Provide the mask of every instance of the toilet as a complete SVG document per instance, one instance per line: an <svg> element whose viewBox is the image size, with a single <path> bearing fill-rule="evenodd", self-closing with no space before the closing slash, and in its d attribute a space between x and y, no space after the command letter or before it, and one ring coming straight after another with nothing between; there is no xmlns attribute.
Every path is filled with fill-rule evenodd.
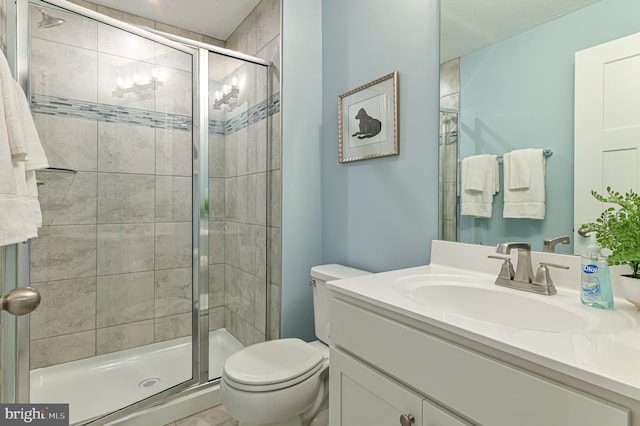
<svg viewBox="0 0 640 426"><path fill-rule="evenodd" d="M313 266L311 272L313 292L315 334L319 340L308 343L296 338L288 338L258 343L247 347L231 355L224 364L221 382L221 396L223 404L230 415L239 421L239 426L328 426L328 387L329 383L328 310L329 297L325 282L334 280L364 275L368 272L336 264Z"/></svg>

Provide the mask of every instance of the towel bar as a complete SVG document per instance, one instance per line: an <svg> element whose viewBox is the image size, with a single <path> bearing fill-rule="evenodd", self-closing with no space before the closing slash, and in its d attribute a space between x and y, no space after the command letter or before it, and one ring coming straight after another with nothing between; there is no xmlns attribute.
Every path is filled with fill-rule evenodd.
<svg viewBox="0 0 640 426"><path fill-rule="evenodd" d="M544 149L543 152L544 157L547 158L551 157L553 154L553 153L552 149ZM498 155L497 158L498 160L502 160L503 158L503 156L502 155Z"/></svg>

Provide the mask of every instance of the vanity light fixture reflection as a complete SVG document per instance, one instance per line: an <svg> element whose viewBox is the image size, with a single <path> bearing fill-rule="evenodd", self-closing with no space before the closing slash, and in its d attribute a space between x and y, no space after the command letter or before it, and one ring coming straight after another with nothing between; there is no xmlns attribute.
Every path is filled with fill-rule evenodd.
<svg viewBox="0 0 640 426"><path fill-rule="evenodd" d="M160 81L159 81L157 68L152 68L150 79L144 79L136 72L131 79L124 80L121 76L116 79L116 90L112 91L112 96L120 98L123 98L126 94L133 93L141 97L143 97L155 91L164 84Z"/></svg>
<svg viewBox="0 0 640 426"><path fill-rule="evenodd" d="M219 110L223 105L227 105L232 108L236 105L238 98L239 94L238 81L236 77L232 77L231 80L231 85L224 84L221 91L216 91L214 97L213 110Z"/></svg>

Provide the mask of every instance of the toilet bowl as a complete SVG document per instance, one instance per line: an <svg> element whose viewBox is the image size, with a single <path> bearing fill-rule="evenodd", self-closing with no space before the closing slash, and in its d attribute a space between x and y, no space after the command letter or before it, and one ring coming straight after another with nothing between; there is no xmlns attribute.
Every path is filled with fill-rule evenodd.
<svg viewBox="0 0 640 426"><path fill-rule="evenodd" d="M327 281L367 274L368 272L335 264L314 266L311 270L314 305L314 315L316 335L319 340L307 343L297 338L289 338L264 342L249 346L231 355L224 364L221 382L221 398L226 410L238 421L240 426L328 426L329 355L328 340L328 291L325 286Z"/></svg>

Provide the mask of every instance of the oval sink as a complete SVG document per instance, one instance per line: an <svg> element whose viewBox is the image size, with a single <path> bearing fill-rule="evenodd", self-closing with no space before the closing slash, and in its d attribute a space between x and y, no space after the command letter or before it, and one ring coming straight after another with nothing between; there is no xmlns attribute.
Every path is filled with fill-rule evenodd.
<svg viewBox="0 0 640 426"><path fill-rule="evenodd" d="M560 333L582 333L586 331L596 331L602 324L607 328L615 323L617 327L626 325L630 326L634 323L628 316L619 311L604 311L584 307L578 304L568 305L566 297L536 295L519 290L496 287L491 280L466 276L434 274L412 276L399 279L394 283L395 290L414 301L441 313L444 318L459 317L486 322L510 328Z"/></svg>

